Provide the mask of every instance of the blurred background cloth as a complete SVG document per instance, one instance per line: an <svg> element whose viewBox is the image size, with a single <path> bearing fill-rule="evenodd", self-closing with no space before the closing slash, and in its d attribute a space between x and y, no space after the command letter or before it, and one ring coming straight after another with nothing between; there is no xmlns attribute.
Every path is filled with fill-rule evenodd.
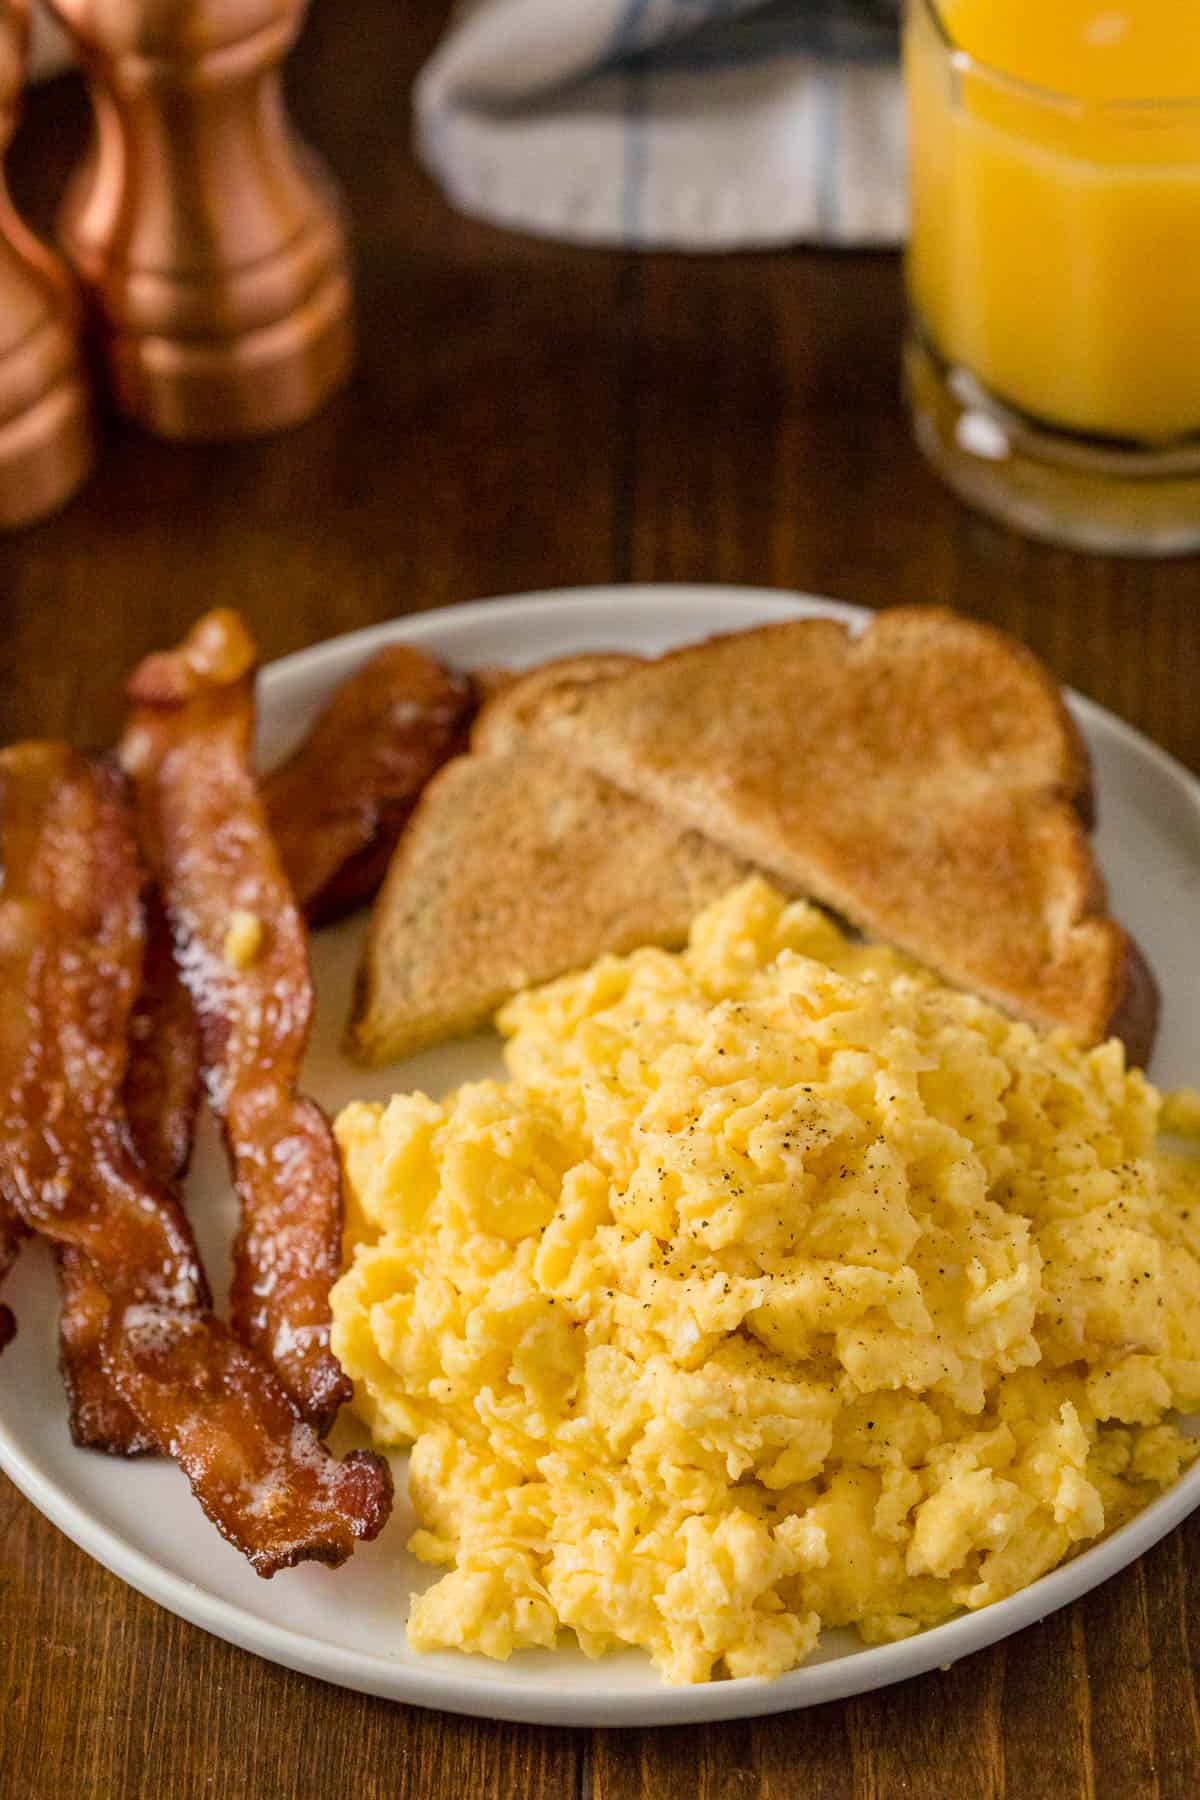
<svg viewBox="0 0 1200 1800"><path fill-rule="evenodd" d="M896 244L905 229L903 125L897 56L897 0L462 0L415 88L416 143L424 161L456 207L509 227L555 237L608 244L707 250L801 242L851 245Z"/></svg>

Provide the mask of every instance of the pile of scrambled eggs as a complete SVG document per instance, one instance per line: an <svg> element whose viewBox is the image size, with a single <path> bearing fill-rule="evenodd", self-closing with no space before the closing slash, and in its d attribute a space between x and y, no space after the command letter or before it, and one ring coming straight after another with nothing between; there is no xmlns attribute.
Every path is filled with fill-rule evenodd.
<svg viewBox="0 0 1200 1800"><path fill-rule="evenodd" d="M848 942L823 915L752 880L699 917L684 953L643 950L518 997L500 1015L511 1082L467 1085L439 1104L420 1094L345 1109L336 1125L349 1184L348 1269L334 1292L334 1348L355 1382L355 1405L380 1444L410 1443L416 1555L448 1571L412 1604L408 1638L418 1650L452 1647L502 1658L572 1630L587 1654L641 1645L671 1682L780 1673L802 1662L825 1626L854 1625L868 1643L895 1639L1013 1592L1137 1511L1196 1453L1167 1414L1200 1408L1200 1183L1185 1160L1155 1150L1157 1129L1200 1129L1200 1099L1164 1102L1113 1043L1085 1053L1059 1034L1045 1039L881 948Z"/></svg>

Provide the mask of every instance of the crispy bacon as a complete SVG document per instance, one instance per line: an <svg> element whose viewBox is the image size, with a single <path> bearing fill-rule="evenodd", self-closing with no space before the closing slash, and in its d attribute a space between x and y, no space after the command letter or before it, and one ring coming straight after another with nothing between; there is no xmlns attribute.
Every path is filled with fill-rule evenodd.
<svg viewBox="0 0 1200 1800"><path fill-rule="evenodd" d="M79 1446L115 1456L136 1457L155 1453L157 1446L154 1434L140 1425L137 1417L117 1391L105 1364L105 1348L112 1324L112 1311L107 1290L84 1253L67 1244L56 1248L60 1298L59 1363L68 1402L68 1417L72 1440Z"/></svg>
<svg viewBox="0 0 1200 1800"><path fill-rule="evenodd" d="M354 1450L336 1461L308 1425L298 1419L281 1386L257 1356L210 1314L187 1314L157 1305L135 1303L124 1309L111 1368L115 1383L185 1472L208 1515L224 1536L245 1554L258 1573L267 1576L306 1559L338 1566L351 1553L355 1540L375 1538L390 1514L393 1484L387 1463L370 1451Z"/></svg>
<svg viewBox="0 0 1200 1800"><path fill-rule="evenodd" d="M141 986L130 1022L128 1061L124 1076L123 1100L136 1153L149 1171L164 1183L181 1179L189 1161L199 1089L199 1050L192 1005L175 968L168 924L159 899L152 893L147 910L147 934ZM108 1315L106 1298L83 1256L66 1247L57 1253L61 1295L60 1360L69 1402L72 1437L77 1444L123 1455L145 1454L154 1446L109 1383L101 1363L101 1348ZM20 1218L0 1200L0 1284L14 1261L27 1230ZM16 1325L10 1310L0 1305L0 1350L13 1334Z"/></svg>
<svg viewBox="0 0 1200 1800"><path fill-rule="evenodd" d="M103 1369L143 1433L180 1463L208 1516L264 1576L305 1558L338 1564L358 1538L375 1536L390 1507L391 1475L377 1457L359 1451L336 1464L293 1411L273 1374L206 1309L206 1285L194 1243L176 1197L149 1174L134 1153L119 1097L130 1011L137 988L142 944L141 881L130 810L119 772L52 745L25 745L0 753L0 797L3 801L5 888L0 920L0 1193L28 1227L84 1258L109 1313L102 1349Z"/></svg>
<svg viewBox="0 0 1200 1800"><path fill-rule="evenodd" d="M146 903L146 937L141 986L130 1018L128 1062L121 1097L136 1152L144 1167L159 1181L168 1185L182 1180L190 1162L201 1083L199 1037L192 1002L176 968L168 918L157 890L151 889Z"/></svg>
<svg viewBox="0 0 1200 1800"><path fill-rule="evenodd" d="M0 1199L0 1286L16 1260L22 1242L27 1233L22 1220ZM15 1335L15 1321L10 1308L0 1302L0 1351Z"/></svg>
<svg viewBox="0 0 1200 1800"><path fill-rule="evenodd" d="M55 1140L79 1128L72 1107L95 1118L111 1117L126 1064L126 1023L140 977L142 950L140 875L134 851L112 828L116 810L123 806L117 771L94 772L60 746L24 745L3 753L6 945L29 956L28 982L41 982L50 946L41 940L51 906L95 926L66 965L57 991L46 995L60 1010L36 1021L9 1019L7 1028L61 1032L57 1045L28 1044L30 1087L18 1089L8 1130L24 1129L22 1164L32 1172L41 1156L35 1199L62 1175L44 1163L49 1147L35 1129L40 1098L32 1068L44 1079L60 1117L54 1124ZM154 1447L107 1380L100 1354L109 1323L109 1300L82 1243L68 1236L57 1240L63 1301L61 1360L76 1442L137 1453ZM207 1297L185 1222L174 1211L164 1218L172 1239L165 1261L166 1276L198 1300ZM67 851L93 838L111 852L111 867L78 855L67 864ZM50 1084L50 1055L68 1064L55 1086ZM126 1213L137 1225L136 1200L126 1197ZM83 884L93 876L99 885L91 894ZM74 1222L80 1231L90 1222L85 1215ZM31 935L20 944L20 927Z"/></svg>
<svg viewBox="0 0 1200 1800"><path fill-rule="evenodd" d="M407 645L387 645L339 687L298 750L263 782L263 798L274 839L295 897L311 925L329 923L369 901L381 881L396 842L426 782L443 762L463 748L474 705L472 683ZM187 1168L199 1088L199 1056L194 1011L174 965L169 926L156 893L151 893L143 986L132 1016L124 1104L136 1150L146 1167L163 1182L178 1180ZM134 1455L153 1449L102 1373L100 1352L107 1311L102 1287L90 1277L85 1260L65 1249L59 1258L62 1299L61 1356L75 1442L115 1454ZM0 1281L17 1252L22 1227L0 1213ZM12 1316L0 1308L0 1349Z"/></svg>
<svg viewBox="0 0 1200 1800"><path fill-rule="evenodd" d="M127 1021L140 974L143 932L139 868L120 774L115 768L91 765L62 746L31 744L0 751L0 799L3 805L5 888L0 913L0 965L8 983L0 1013L0 1109L9 1154L0 1166L7 1201L31 1229L41 1230L44 1217L62 1222L53 1241L72 1244L95 1261L110 1258L116 1235L131 1265L158 1268L163 1293L194 1302L203 1287L189 1231L177 1203L149 1213L131 1189L110 1200L92 1183L76 1187L71 1175L91 1120L102 1119L110 1139L104 1153L120 1173L134 1159L125 1132L115 1127L117 1093L125 1069Z"/></svg>
<svg viewBox="0 0 1200 1800"><path fill-rule="evenodd" d="M32 852L40 817L39 811L59 774L67 754L65 746L56 746L53 753L29 760L17 804L7 804L4 825L7 861ZM29 1231L22 1217L0 1190L0 1284L9 1272ZM8 1306L0 1305L0 1350L10 1341L15 1333L15 1320ZM0 930L19 928L19 920L0 915ZM5 867L6 889L11 886L11 876Z"/></svg>
<svg viewBox="0 0 1200 1800"><path fill-rule="evenodd" d="M158 1183L172 1188L183 1176L189 1163L199 1091L199 1049L192 1006L175 968L168 924L159 897L152 890L146 905L146 937L140 988L130 1018L122 1103L137 1158ZM66 1246L57 1253L61 1296L60 1363L68 1396L71 1436L78 1445L128 1457L152 1453L157 1445L113 1387L102 1361L110 1308L103 1284L94 1276L85 1257Z"/></svg>
<svg viewBox="0 0 1200 1800"><path fill-rule="evenodd" d="M473 684L412 647L395 644L384 647L338 688L296 753L264 779L262 793L270 826L295 898L311 925L324 925L367 903L378 889L397 841L427 781L445 761L466 747L466 734L474 708Z"/></svg>
<svg viewBox="0 0 1200 1800"><path fill-rule="evenodd" d="M330 1289L340 1270L341 1172L327 1122L318 1108L295 1091L313 1012L305 932L267 826L252 767L254 647L238 614L222 609L202 619L179 650L146 658L130 682L132 713L121 756L137 787L142 836L164 899L180 969L197 1014L205 1087L225 1137L240 1201L231 1300L234 1332L271 1363L303 1417L323 1428L352 1391L329 1347Z"/></svg>

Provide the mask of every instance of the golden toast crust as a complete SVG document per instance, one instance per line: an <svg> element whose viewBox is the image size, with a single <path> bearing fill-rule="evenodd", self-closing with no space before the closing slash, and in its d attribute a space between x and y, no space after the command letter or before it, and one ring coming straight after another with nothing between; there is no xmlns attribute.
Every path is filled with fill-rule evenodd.
<svg viewBox="0 0 1200 1800"><path fill-rule="evenodd" d="M491 686L469 736L472 750L493 754L512 750L525 735L528 723L549 692L625 674L642 664L643 658L619 652L592 652L556 659L527 670L514 672L504 684Z"/></svg>

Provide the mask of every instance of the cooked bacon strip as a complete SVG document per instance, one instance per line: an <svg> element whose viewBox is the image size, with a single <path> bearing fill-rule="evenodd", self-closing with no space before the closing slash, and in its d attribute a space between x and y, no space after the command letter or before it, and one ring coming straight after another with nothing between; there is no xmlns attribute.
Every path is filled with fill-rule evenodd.
<svg viewBox="0 0 1200 1800"><path fill-rule="evenodd" d="M176 968L168 918L157 890L151 890L146 907L146 938L141 987L130 1019L128 1064L121 1094L135 1149L144 1167L162 1184L181 1182L190 1162L201 1083L199 1036L192 1002Z"/></svg>
<svg viewBox="0 0 1200 1800"><path fill-rule="evenodd" d="M65 746L45 747L47 754L29 760L22 785L22 802L7 806L4 824L6 852L4 865L31 854L40 828L40 810L60 775L68 753ZM22 1217L0 1190L0 1284L10 1270L29 1231ZM9 1307L0 1305L0 1350L10 1341L15 1333L15 1321ZM20 918L0 914L0 930L22 930ZM11 872L5 865L5 891L11 889Z"/></svg>
<svg viewBox="0 0 1200 1800"><path fill-rule="evenodd" d="M151 895L147 910L147 933L141 986L130 1022L128 1057L122 1093L134 1148L143 1165L162 1183L180 1181L189 1163L200 1084L198 1037L191 1002L175 968L168 921L156 894ZM72 1437L79 1445L124 1455L144 1454L154 1447L148 1436L139 1432L131 1412L113 1391L101 1367L100 1352L108 1311L103 1289L91 1274L85 1258L67 1248L58 1253L61 1298L60 1359L68 1394ZM20 1218L0 1199L0 1284L15 1260L27 1230ZM11 1339L16 1326L9 1308L0 1305L0 1349Z"/></svg>
<svg viewBox="0 0 1200 1800"><path fill-rule="evenodd" d="M328 1123L319 1109L296 1092L313 1007L304 927L270 836L252 768L254 647L238 614L222 609L202 619L179 650L147 658L130 681L133 714L122 747L123 762L137 784L141 832L168 913L179 966L197 1012L205 1087L225 1136L241 1207L231 1294L233 1330L271 1363L302 1415L320 1428L330 1421L352 1390L329 1348L330 1289L340 1270L341 1197L340 1170Z"/></svg>
<svg viewBox="0 0 1200 1800"><path fill-rule="evenodd" d="M391 1475L379 1458L357 1451L338 1464L296 1416L272 1373L203 1307L204 1274L178 1201L148 1174L134 1154L117 1094L141 948L140 876L130 813L119 774L54 746L28 745L0 753L6 883L0 920L0 1192L31 1230L84 1255L110 1306L103 1367L142 1429L182 1466L208 1516L263 1576L307 1558L339 1564L359 1538L376 1536L390 1508Z"/></svg>
<svg viewBox="0 0 1200 1800"><path fill-rule="evenodd" d="M192 1004L176 973L166 915L155 895L150 902L142 982L130 1023L128 1064L125 1070L123 1098L136 1153L151 1173L165 1183L181 1178L189 1160L199 1088L199 1051ZM108 1315L105 1293L82 1255L66 1247L58 1252L62 1314L60 1328L60 1360L68 1395L72 1436L77 1444L123 1455L147 1454L154 1446L109 1384L99 1358ZM14 1261L27 1230L20 1218L0 1200L0 1283ZM16 1329L9 1308L0 1306L0 1349ZM44 747L38 761L42 772L61 765L61 753ZM10 818L9 831L17 829L18 821Z"/></svg>
<svg viewBox="0 0 1200 1800"><path fill-rule="evenodd" d="M27 988L6 992L1 1044L11 1047L13 1078L5 1093L5 1130L15 1163L1 1174L6 1183L25 1170L30 1191L6 1196L28 1224L37 1226L29 1211L65 1181L66 1151L89 1118L111 1119L126 1064L126 1028L142 962L141 878L131 837L121 835L120 821L128 815L116 770L95 771L61 745L20 745L0 757L4 818L4 966L10 974L23 960ZM208 1297L186 1224L176 1205L155 1221L149 1242L136 1194L123 1194L123 1222L112 1221L104 1198L80 1193L65 1194L61 1215L74 1232L57 1235L65 1296L63 1366L78 1441L128 1440L131 1448L151 1447L104 1376L99 1351L109 1323L108 1299L87 1252L102 1232L126 1233L143 1266L161 1263L163 1282L195 1303ZM54 917L80 921L78 940L68 951L52 937ZM55 956L63 964L53 988L47 985ZM116 1150L117 1167L130 1158L124 1142ZM44 985L46 1006L36 1009Z"/></svg>
<svg viewBox="0 0 1200 1800"><path fill-rule="evenodd" d="M0 1286L17 1258L21 1243L28 1234L21 1219L0 1199ZM0 1302L0 1351L15 1336L15 1321L10 1308Z"/></svg>
<svg viewBox="0 0 1200 1800"><path fill-rule="evenodd" d="M473 684L412 647L395 644L384 647L336 690L298 750L262 781L262 795L272 833L295 897L311 926L325 925L367 903L378 889L397 841L426 783L443 763L466 747L466 734L474 708Z"/></svg>
<svg viewBox="0 0 1200 1800"><path fill-rule="evenodd" d="M130 1019L122 1100L135 1152L145 1169L164 1187L180 1181L189 1163L199 1091L199 1050L192 1004L177 974L166 916L156 893L151 893L146 910L146 937L141 983ZM152 1453L157 1445L114 1389L102 1363L109 1318L106 1290L81 1254L66 1247L58 1252L61 1303L60 1362L68 1397L72 1438L78 1445L128 1457Z"/></svg>
<svg viewBox="0 0 1200 1800"><path fill-rule="evenodd" d="M158 1444L152 1432L140 1425L136 1415L119 1394L105 1365L105 1350L112 1326L112 1310L107 1289L84 1253L66 1244L56 1249L60 1294L59 1363L67 1398L70 1433L74 1444L115 1456L136 1457L155 1453Z"/></svg>
<svg viewBox="0 0 1200 1800"><path fill-rule="evenodd" d="M128 1261L149 1268L157 1258L164 1295L182 1293L194 1301L202 1282L187 1226L177 1205L152 1218L133 1193L121 1195L121 1218L89 1187L76 1193L65 1172L91 1117L112 1119L125 1063L128 1014L139 982L142 948L141 880L120 773L112 767L93 766L61 745L25 744L0 752L5 887L0 912L0 964L9 984L0 1009L1 1123L15 1161L0 1163L5 1199L31 1229L38 1229L50 1195L65 1226L55 1239L107 1257L113 1237L123 1234ZM124 1133L110 1153L118 1169L133 1159Z"/></svg>
<svg viewBox="0 0 1200 1800"><path fill-rule="evenodd" d="M186 1314L159 1306L134 1304L125 1309L111 1367L116 1384L181 1467L213 1523L263 1577L307 1559L337 1566L351 1553L355 1540L375 1538L388 1518L392 1502L392 1479L387 1463L370 1451L352 1450L337 1462L308 1425L298 1419L281 1386L261 1360L210 1314Z"/></svg>

